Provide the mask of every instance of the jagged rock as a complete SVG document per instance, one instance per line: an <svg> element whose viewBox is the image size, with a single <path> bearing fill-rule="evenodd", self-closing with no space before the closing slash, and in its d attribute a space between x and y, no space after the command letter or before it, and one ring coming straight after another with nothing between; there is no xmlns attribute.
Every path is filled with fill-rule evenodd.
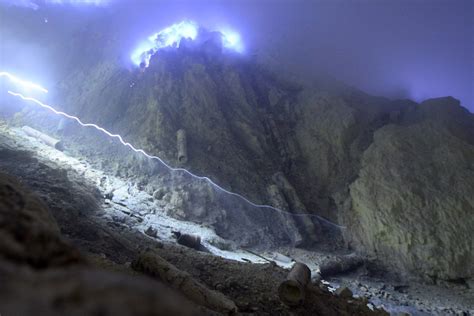
<svg viewBox="0 0 474 316"><path fill-rule="evenodd" d="M357 240L371 253L375 254L386 264L400 270L433 279L455 279L472 277L474 270L474 259L472 229L474 225L474 147L447 132L442 126L428 121L410 126L388 125L375 133L374 142L364 154L359 178L351 185L350 190L353 201L354 217L353 225Z"/></svg>
<svg viewBox="0 0 474 316"><path fill-rule="evenodd" d="M161 188L158 189L153 192L153 197L158 200L159 200L163 199L166 193L166 191Z"/></svg>
<svg viewBox="0 0 474 316"><path fill-rule="evenodd" d="M60 266L83 262L83 260L77 251L63 240L60 236L59 229L55 220L38 197L25 191L15 178L6 175L0 172L0 256L7 260L29 265L35 268L44 268L52 266Z"/></svg>
<svg viewBox="0 0 474 316"><path fill-rule="evenodd" d="M352 298L353 294L351 290L348 287L342 286L337 289L336 288L335 294L340 297L345 298Z"/></svg>
<svg viewBox="0 0 474 316"><path fill-rule="evenodd" d="M197 235L185 234L178 232L174 232L175 235L177 239L177 243L185 246L191 248L198 250L202 247L201 241L201 237Z"/></svg>
<svg viewBox="0 0 474 316"><path fill-rule="evenodd" d="M342 273L347 273L352 271L363 265L364 262L362 258L357 256L352 255L343 256L337 257L332 260L329 260L320 265L320 273L323 278L326 278L330 276Z"/></svg>
<svg viewBox="0 0 474 316"><path fill-rule="evenodd" d="M419 104L408 100L390 101L341 85L328 88L326 84L294 84L249 59L226 56L208 43L201 53L198 49L191 53L184 43L182 49L167 49L154 56L147 70L125 71L119 61L104 53L103 41L87 42L87 46L105 58L96 58L64 78L57 92L65 110L126 136L127 141L172 164L178 155L176 131L186 129L187 155L191 158L183 166L199 175L208 176L224 188L243 195L254 202L285 206L289 202L276 197L272 179L276 172L283 172L293 187L304 210L346 225L344 233L347 242L377 257L396 271L434 278L473 276L464 263L472 259L472 238L466 227L471 224L473 187L472 166L466 167L464 176L456 164L472 158L463 154L474 142L474 118L452 98L432 99ZM132 176L148 180L150 186L168 189L159 202L173 205L165 210L174 217L211 225L220 236L235 241L238 245L266 248L282 244L295 245L306 239L334 242L341 231L320 220L321 233L311 234L310 230L293 223L293 217L268 209L257 208L236 197L185 174L171 173L159 163L136 155L95 132L76 129L69 140L92 160L110 159L107 168L124 177ZM36 118L42 114L32 113L30 119L32 125L48 121ZM447 130L441 137L446 144L436 147L439 130ZM427 119L435 123L434 128L423 124ZM463 184L451 183L458 174Z"/></svg>
<svg viewBox="0 0 474 316"><path fill-rule="evenodd" d="M156 238L157 238L157 230L151 226L150 226L145 230L145 234L146 234L151 237Z"/></svg>
<svg viewBox="0 0 474 316"><path fill-rule="evenodd" d="M0 306L2 314L11 315L90 315L100 310L100 314L109 316L116 315L205 315L189 302L180 296L158 283L144 278L127 276L86 267L49 269L41 272L19 267L0 260L0 276L2 283L0 290Z"/></svg>

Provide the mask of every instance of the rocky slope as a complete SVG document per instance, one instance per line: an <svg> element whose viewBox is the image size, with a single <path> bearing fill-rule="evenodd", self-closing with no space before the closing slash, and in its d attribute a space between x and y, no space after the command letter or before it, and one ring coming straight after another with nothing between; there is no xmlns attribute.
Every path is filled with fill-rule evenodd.
<svg viewBox="0 0 474 316"><path fill-rule="evenodd" d="M64 240L60 234L58 225L47 208L36 195L24 189L17 179L0 172L0 233L2 237L0 247L0 277L2 281L0 308L4 314L27 315L32 313L40 315L80 315L98 313L112 315L167 315L171 314L194 315L198 312L197 308L178 295L162 285L147 279L109 272L90 266L84 256L75 248ZM17 152L17 158L21 157L20 162L28 160L28 154L24 152ZM8 159L6 150L2 150L1 155L2 159ZM55 174L49 178L55 179Z"/></svg>
<svg viewBox="0 0 474 316"><path fill-rule="evenodd" d="M184 46L159 51L151 60L150 68L127 70L114 58L104 58L70 72L57 88L64 108L88 121L96 122L121 135L136 146L161 157L175 166L183 166L200 175L207 175L225 188L241 194L258 203L267 203L294 213L312 213L346 226L344 237L349 246L372 255L404 275L436 279L470 279L474 275L469 263L473 258L472 239L469 228L474 226L474 183L473 171L474 117L453 98L440 98L417 104L408 100L393 101L368 95L342 85L310 84L289 82L248 58L225 54L216 43L205 43L199 48ZM110 160L106 167L124 173L117 161L126 161L128 175L136 175L147 189L153 191L159 189L163 181L154 170L138 167L137 161L112 151L91 137L80 140L75 131L69 137L96 147L88 153L97 160ZM181 197L180 203L190 205L185 209L174 208L175 215L218 226L226 222L239 223L239 215L221 218L221 211L199 198ZM324 233L324 221L312 217L302 221L291 219L290 228L302 237L293 238L300 245L307 246L335 237ZM185 160L178 159L177 130L186 131L187 155ZM258 223L270 227L274 216ZM234 236L246 225L236 225ZM220 230L224 235L229 229L224 226ZM248 216L248 223L257 220Z"/></svg>
<svg viewBox="0 0 474 316"><path fill-rule="evenodd" d="M333 295L321 282L310 283L306 298L302 305L293 307L286 306L278 299L278 285L285 279L287 272L273 263L257 264L229 260L204 252L178 245L174 242L147 235L128 225L135 217L127 216L127 220L111 218L110 210L105 209L102 197L96 194L97 188L76 159L74 165L64 164L65 155L40 154L31 150L35 141L25 139L17 133L0 126L0 236L0 277L2 284L0 299L0 311L5 314L24 315L93 315L99 313L103 315L219 315L236 314L234 310L222 310L216 303L202 300L201 292L192 291L191 283L200 282L200 290L224 297L238 308L238 314L261 315L374 315L386 315L385 311L367 307L367 300ZM157 281L142 275L134 268L140 261L143 252L155 256L181 274L181 278L167 278L159 277ZM45 145L38 144L35 151L44 149ZM153 268L153 262L147 266Z"/></svg>
<svg viewBox="0 0 474 316"><path fill-rule="evenodd" d="M445 128L429 121L404 127L389 124L375 132L374 142L364 153L358 179L350 185L350 190L355 221L354 229L365 248L380 257L390 258L387 262L402 271L406 270L428 278L457 279L468 278L473 275L472 263L474 259L472 231L473 224L472 219L474 203L473 187L474 171L474 148L448 133Z"/></svg>

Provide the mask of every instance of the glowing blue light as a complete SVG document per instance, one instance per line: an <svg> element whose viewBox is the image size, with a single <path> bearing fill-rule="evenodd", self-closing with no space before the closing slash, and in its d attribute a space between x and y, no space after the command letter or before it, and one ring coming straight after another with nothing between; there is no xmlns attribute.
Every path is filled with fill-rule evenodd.
<svg viewBox="0 0 474 316"><path fill-rule="evenodd" d="M138 66L143 62L146 67L150 64L149 63L151 57L156 51L155 44L150 41L145 41L141 43L140 43L134 51L133 51L131 55L131 59L134 64Z"/></svg>
<svg viewBox="0 0 474 316"><path fill-rule="evenodd" d="M131 59L134 64L138 66L142 64L146 67L148 67L151 56L164 47L177 47L183 38L194 40L198 34L198 28L197 24L191 21L183 21L179 23L174 24L148 37L147 41L141 43L131 54Z"/></svg>
<svg viewBox="0 0 474 316"><path fill-rule="evenodd" d="M139 44L131 54L131 60L135 65L148 68L151 57L160 49L167 47L178 47L182 38L194 40L199 36L199 27L195 22L189 21L184 21L172 25L148 37L146 41ZM236 32L228 29L218 30L221 35L222 44L224 48L235 51L243 54L244 48L240 35Z"/></svg>
<svg viewBox="0 0 474 316"><path fill-rule="evenodd" d="M237 32L229 30L221 30L222 38L222 43L225 48L236 51L237 52L242 53L244 49L243 46L240 35Z"/></svg>
<svg viewBox="0 0 474 316"><path fill-rule="evenodd" d="M183 38L188 38L193 40L197 37L198 31L198 27L194 22L188 21L184 21L166 28L150 37L149 40L156 42L158 46L164 47L169 46L179 45L179 41Z"/></svg>

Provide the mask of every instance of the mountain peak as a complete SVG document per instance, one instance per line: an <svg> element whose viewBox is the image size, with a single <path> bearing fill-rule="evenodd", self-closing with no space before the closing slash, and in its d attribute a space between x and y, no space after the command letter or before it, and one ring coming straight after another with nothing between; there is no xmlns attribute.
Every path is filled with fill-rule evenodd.
<svg viewBox="0 0 474 316"><path fill-rule="evenodd" d="M196 22L186 20L167 27L149 36L146 40L141 42L135 49L131 55L131 59L134 64L142 68L147 68L150 63L151 57L161 50L166 49L180 48L184 47L189 50L194 50L203 48L207 50L211 50L215 52L221 52L224 50L232 51L240 53L243 52L243 45L240 36L237 32L228 29L210 30L197 24Z"/></svg>

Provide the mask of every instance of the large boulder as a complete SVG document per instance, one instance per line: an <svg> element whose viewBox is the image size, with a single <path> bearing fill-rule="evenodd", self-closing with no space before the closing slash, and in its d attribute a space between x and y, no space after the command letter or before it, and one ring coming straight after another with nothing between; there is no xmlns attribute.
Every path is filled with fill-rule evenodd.
<svg viewBox="0 0 474 316"><path fill-rule="evenodd" d="M373 143L363 155L361 168L358 179L349 187L354 211L351 225L356 241L367 251L402 273L421 276L430 279L456 279L472 277L474 272L474 259L472 231L474 224L474 147L449 133L444 127L428 119L427 121L409 126L387 125L376 132Z"/></svg>
<svg viewBox="0 0 474 316"><path fill-rule="evenodd" d="M14 262L27 264L35 268L45 268L51 266L62 266L82 261L78 251L73 248L60 237L59 229L54 219L42 202L34 195L24 190L20 185L17 180L12 177L0 173L0 257Z"/></svg>

